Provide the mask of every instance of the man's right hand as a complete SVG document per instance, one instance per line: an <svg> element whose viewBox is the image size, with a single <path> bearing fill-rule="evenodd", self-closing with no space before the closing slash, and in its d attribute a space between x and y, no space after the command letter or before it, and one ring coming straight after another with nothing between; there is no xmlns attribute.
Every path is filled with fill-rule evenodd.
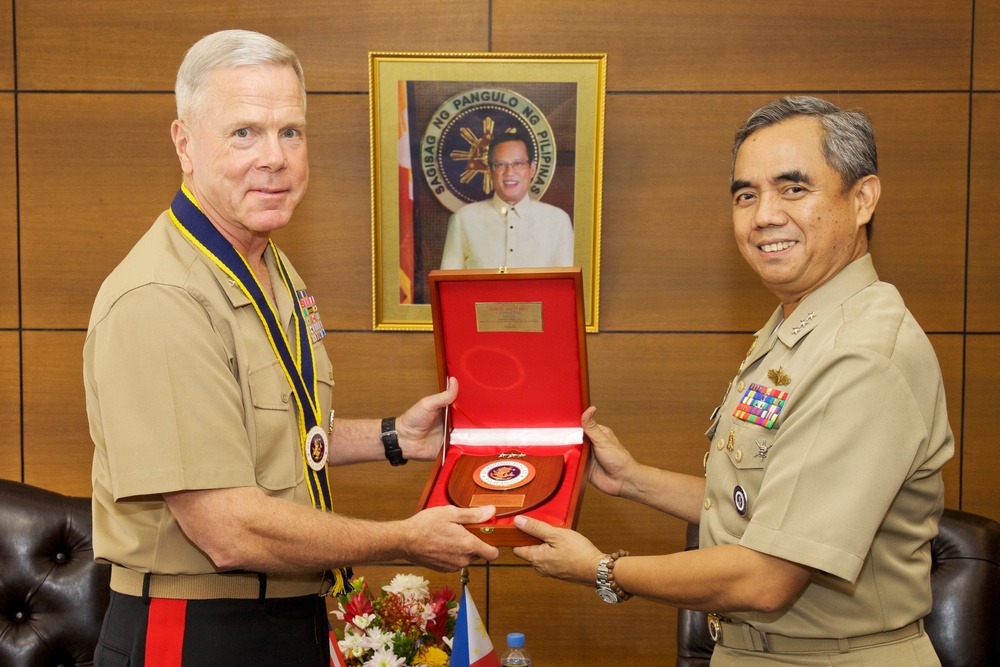
<svg viewBox="0 0 1000 667"><path fill-rule="evenodd" d="M407 536L403 548L410 560L417 564L437 571L448 572L456 571L481 558L488 561L495 560L499 555L499 549L484 542L467 530L463 525L487 522L495 513L495 507L461 508L450 506L441 506L423 510L405 521Z"/></svg>

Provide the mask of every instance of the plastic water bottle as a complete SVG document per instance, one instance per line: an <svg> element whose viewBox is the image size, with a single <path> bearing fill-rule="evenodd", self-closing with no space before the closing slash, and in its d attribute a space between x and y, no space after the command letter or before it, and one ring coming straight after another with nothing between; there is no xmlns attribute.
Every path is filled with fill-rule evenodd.
<svg viewBox="0 0 1000 667"><path fill-rule="evenodd" d="M502 667L532 667L533 663L528 652L525 648L525 634L516 632L507 634L507 647L501 657L501 663Z"/></svg>

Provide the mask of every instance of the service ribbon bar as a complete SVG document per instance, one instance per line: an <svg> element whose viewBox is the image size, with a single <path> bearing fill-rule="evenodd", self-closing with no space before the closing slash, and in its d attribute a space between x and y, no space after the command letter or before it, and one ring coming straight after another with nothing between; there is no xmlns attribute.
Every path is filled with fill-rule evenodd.
<svg viewBox="0 0 1000 667"><path fill-rule="evenodd" d="M788 397L788 393L776 389L772 389L755 383L751 383L734 411L734 416L744 421L762 426L769 429L773 427Z"/></svg>

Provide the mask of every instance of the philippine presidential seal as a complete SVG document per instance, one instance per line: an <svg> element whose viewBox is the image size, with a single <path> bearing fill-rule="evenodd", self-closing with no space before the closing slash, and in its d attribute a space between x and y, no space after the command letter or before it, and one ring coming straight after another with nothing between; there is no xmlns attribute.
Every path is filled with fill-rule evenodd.
<svg viewBox="0 0 1000 667"><path fill-rule="evenodd" d="M466 204L477 202L493 195L488 163L488 144L500 133L515 133L532 146L538 167L529 193L536 199L540 199L552 181L556 164L556 147L554 135L546 118L536 105L522 95L508 89L484 87L458 93L439 106L432 116L420 145L420 162L427 184L441 203L453 213Z"/></svg>
<svg viewBox="0 0 1000 667"><path fill-rule="evenodd" d="M535 469L530 463L507 459L501 459L490 462L479 467L474 476L475 483L484 488L495 490L505 490L518 488L527 484L535 477Z"/></svg>

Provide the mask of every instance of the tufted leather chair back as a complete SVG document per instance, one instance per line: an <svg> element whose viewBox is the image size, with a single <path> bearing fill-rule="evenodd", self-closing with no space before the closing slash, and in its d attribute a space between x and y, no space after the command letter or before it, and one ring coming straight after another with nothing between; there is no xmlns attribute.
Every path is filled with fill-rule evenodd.
<svg viewBox="0 0 1000 667"><path fill-rule="evenodd" d="M0 479L0 665L43 667L93 664L93 655L109 598L110 568L93 562L91 499L66 496L21 483Z"/></svg>
<svg viewBox="0 0 1000 667"><path fill-rule="evenodd" d="M995 631L995 623L1000 614L1000 524L986 517L955 510L945 510L939 526L939 535L931 542L932 562L931 581L933 597L933 609L925 619L925 627L944 667L981 667L1000 664L1000 634ZM706 614L689 610L678 610L678 650L677 667L708 667L714 644L708 634ZM696 549L698 545L698 526L690 525L687 534L687 550Z"/></svg>

